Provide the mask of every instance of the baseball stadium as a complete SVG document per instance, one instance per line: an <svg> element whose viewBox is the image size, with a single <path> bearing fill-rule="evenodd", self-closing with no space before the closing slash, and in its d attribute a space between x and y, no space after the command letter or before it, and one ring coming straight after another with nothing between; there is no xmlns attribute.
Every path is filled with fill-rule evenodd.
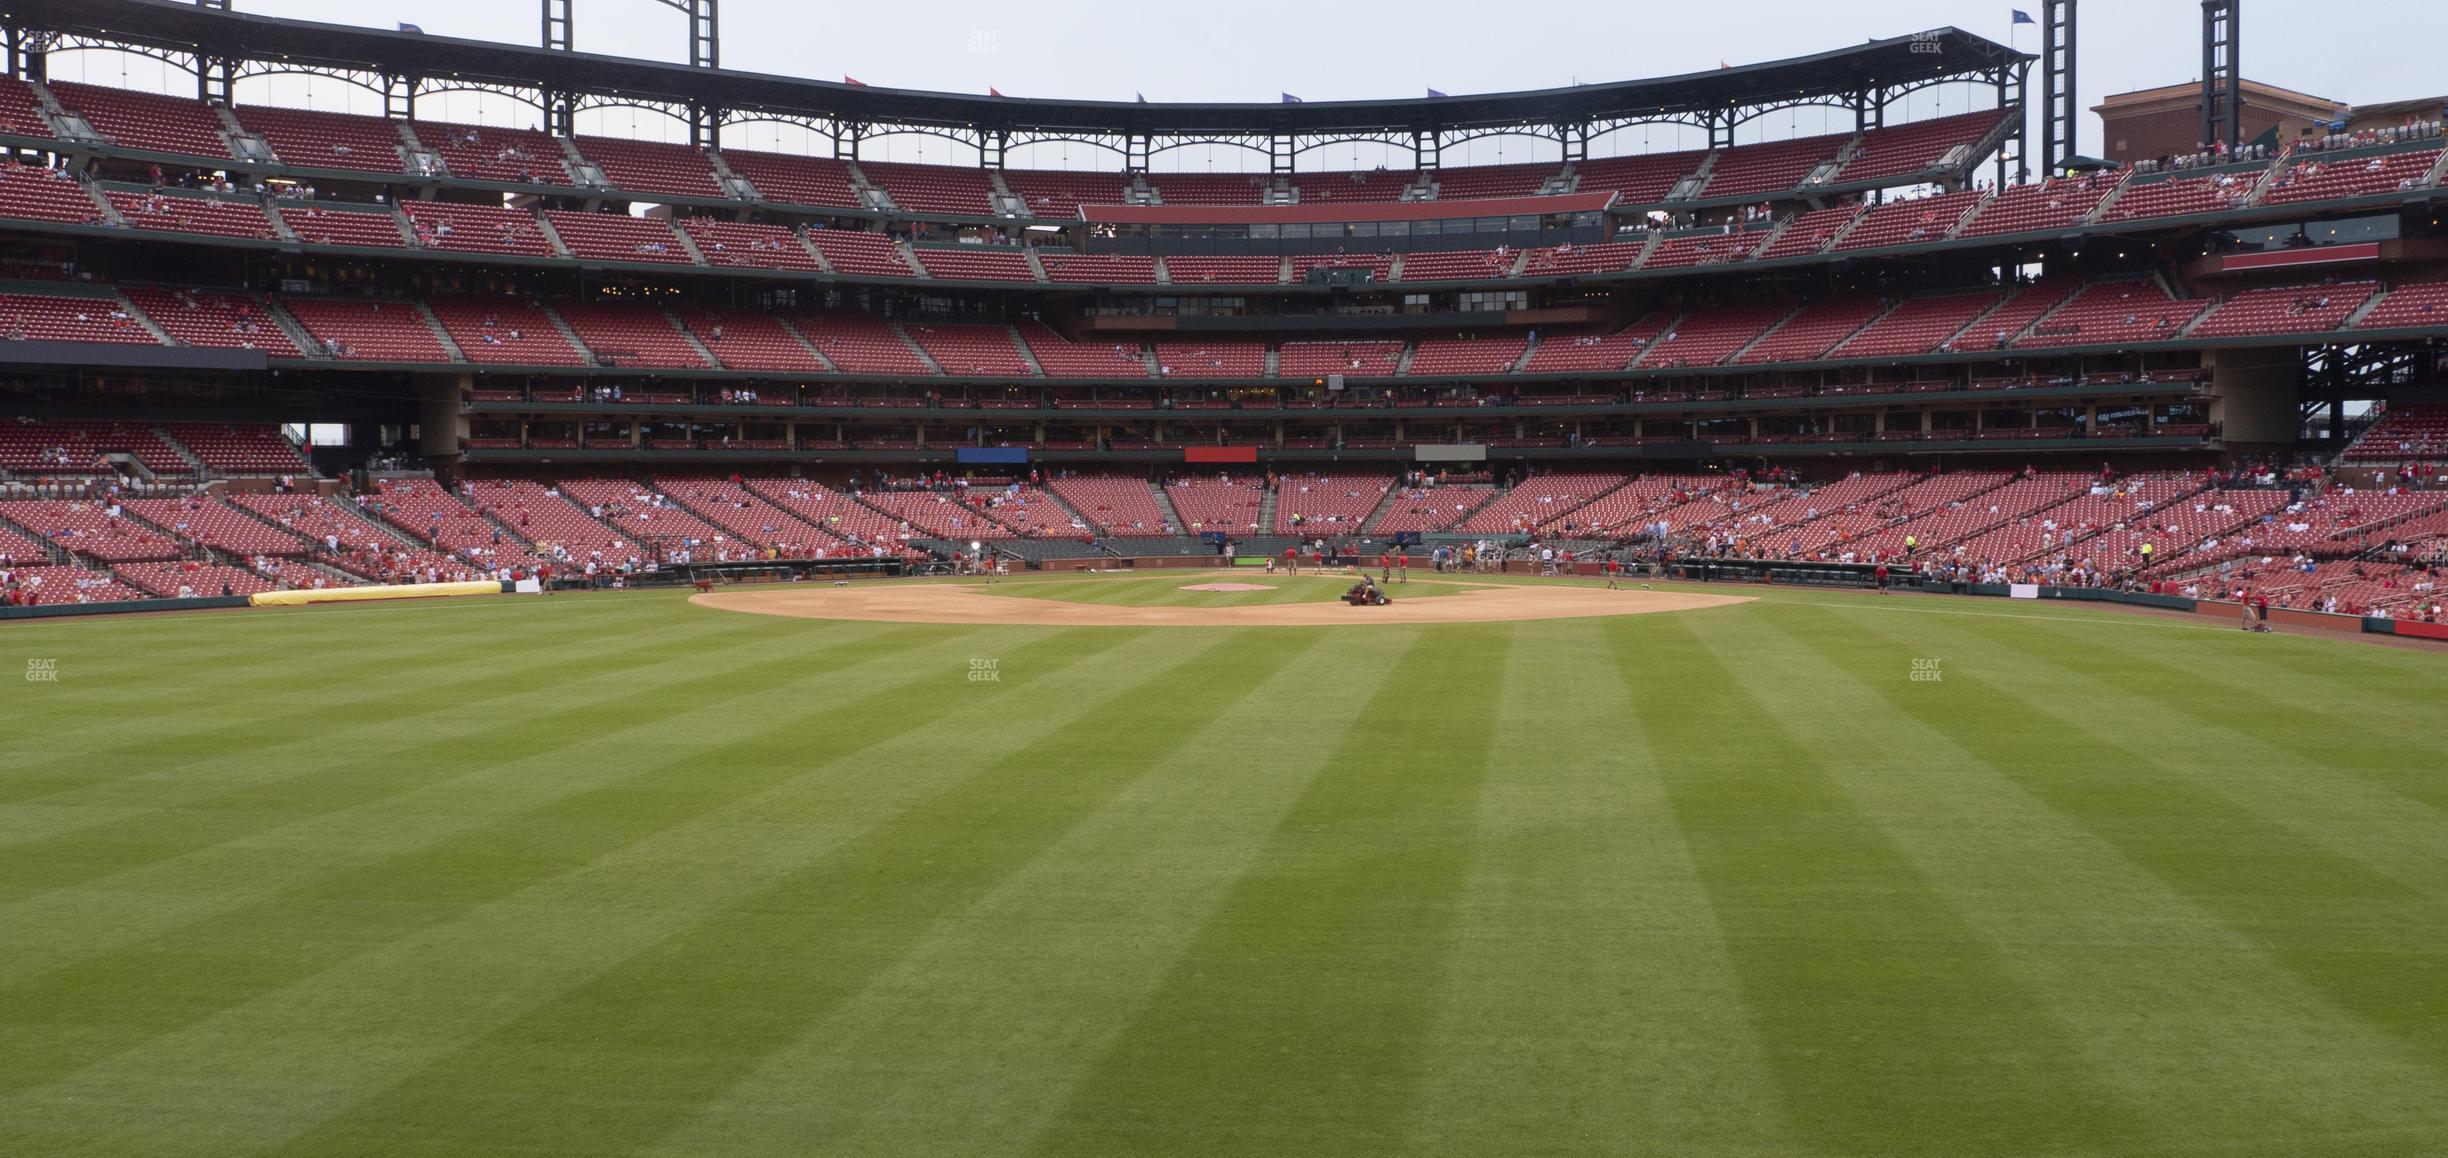
<svg viewBox="0 0 2448 1158"><path fill-rule="evenodd" d="M0 28L0 1153L30 1155L959 1155L2441 1156L2448 1144L2448 97L2397 91L2352 104L2245 79L2239 0L2203 0L2153 84L2083 106L2076 0L2037 0L1989 35L1865 24L1821 51L1752 60L1749 29L1672 49L1674 72L1474 94L1220 102L981 95L726 67L719 0L545 0L526 43L247 11L245 0L8 0ZM687 31L681 60L580 50L577 32L627 20ZM780 38L797 6L732 2L730 34ZM808 58L867 72L853 37Z"/></svg>

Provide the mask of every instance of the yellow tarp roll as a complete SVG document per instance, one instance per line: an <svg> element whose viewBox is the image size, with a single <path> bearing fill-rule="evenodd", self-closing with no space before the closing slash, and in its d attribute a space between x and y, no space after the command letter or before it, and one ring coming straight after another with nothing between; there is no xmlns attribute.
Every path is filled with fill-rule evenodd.
<svg viewBox="0 0 2448 1158"><path fill-rule="evenodd" d="M504 590L498 581L408 585L394 585L266 592L249 596L250 606L297 606L320 603L422 598L498 595Z"/></svg>

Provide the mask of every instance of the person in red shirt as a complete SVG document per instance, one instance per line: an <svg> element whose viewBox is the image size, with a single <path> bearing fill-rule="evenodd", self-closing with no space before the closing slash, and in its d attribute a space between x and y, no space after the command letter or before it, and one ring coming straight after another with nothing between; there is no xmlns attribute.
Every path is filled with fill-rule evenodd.
<svg viewBox="0 0 2448 1158"><path fill-rule="evenodd" d="M1407 551L1398 550L1395 555L1396 576L1398 581L1407 583L1408 560Z"/></svg>
<svg viewBox="0 0 2448 1158"><path fill-rule="evenodd" d="M1390 583L1392 579L1392 557L1390 552L1380 552L1381 583Z"/></svg>
<svg viewBox="0 0 2448 1158"><path fill-rule="evenodd" d="M1619 576L1620 562L1610 554L1603 562L1603 570L1606 580L1606 588L1611 589L1619 589L1620 585Z"/></svg>
<svg viewBox="0 0 2448 1158"><path fill-rule="evenodd" d="M1286 567L1289 575L1298 576L1298 547L1287 547L1284 552Z"/></svg>

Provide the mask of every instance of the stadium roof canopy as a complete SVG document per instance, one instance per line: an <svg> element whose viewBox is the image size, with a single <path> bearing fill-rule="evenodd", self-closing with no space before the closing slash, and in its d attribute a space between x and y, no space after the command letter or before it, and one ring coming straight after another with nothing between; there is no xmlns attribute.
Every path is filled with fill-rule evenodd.
<svg viewBox="0 0 2448 1158"><path fill-rule="evenodd" d="M762 112L862 125L900 125L1025 134L1126 134L1157 137L1314 135L1377 131L1429 133L1501 127L1696 118L1723 111L1910 89L1952 78L2005 78L2034 58L1953 27L1790 59L1667 77L1528 91L1413 99L1279 103L1192 103L1010 98L876 87L246 14L174 0L8 0L0 21L11 29L13 45L43 34L151 49L163 53L359 73L610 97L622 101Z"/></svg>

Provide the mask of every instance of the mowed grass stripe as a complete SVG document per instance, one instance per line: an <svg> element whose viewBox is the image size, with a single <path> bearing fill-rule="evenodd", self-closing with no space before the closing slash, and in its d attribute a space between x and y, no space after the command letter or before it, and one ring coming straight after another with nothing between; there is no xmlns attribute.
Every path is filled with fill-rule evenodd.
<svg viewBox="0 0 2448 1158"><path fill-rule="evenodd" d="M1745 672L1781 658L1752 644L1735 616L1664 616L1642 650L1655 686L1635 688L1634 712L1655 745L1672 807L1728 944L1756 1036L1781 1089L1787 1120L1810 1130L1821 1149L1844 1154L2083 1153L2111 1149L2135 1127L2040 998L2018 982L2000 956L1841 789L1827 754L1792 731L1781 718L1815 707L1767 701Z"/></svg>
<svg viewBox="0 0 2448 1158"><path fill-rule="evenodd" d="M1680 831L1672 820L1651 739L1628 710L1630 696L1654 694L1659 678L1644 653L1654 623L1620 617L1523 625L1512 662L1487 691L1498 698L1495 752L1479 803L1481 839L1462 906L1433 1073L1428 1077L1415 1153L1498 1154L1521 1148L1525 1139L1570 1139L1570 1149L1596 1154L1750 1155L1798 1152L1808 1134L1785 1123L1778 1087L1749 1029L1727 948Z"/></svg>
<svg viewBox="0 0 2448 1158"><path fill-rule="evenodd" d="M0 1023L18 1031L0 1036L0 1092L34 1085L302 978L353 954L575 866L760 783L758 776L783 776L787 764L760 764L660 809L642 808L624 782L666 774L726 769L728 760L770 753L764 734L811 719L772 711L761 729L725 721L723 741L689 745L660 764L620 755L625 736L610 725L581 745L550 754L571 761L558 776L526 775L489 802L476 793L473 808L433 807L440 801L364 807L349 816L358 831L348 839L273 841L227 852L229 872L218 889L100 892L58 891L36 913L51 918L46 926L13 926L43 936L10 941ZM756 696L705 711L727 679L710 679L703 699L674 696L667 711L627 721L636 730L741 706L772 708L790 704L795 691L829 671L804 672L799 680L750 668L741 677L771 674L778 680ZM848 727L907 684L886 683L816 718L824 725ZM884 637L862 635L880 666L903 651ZM208 988L179 983L186 976L218 974L222 983ZM304 948L288 944L307 928L316 935Z"/></svg>
<svg viewBox="0 0 2448 1158"><path fill-rule="evenodd" d="M1180 961L1032 1149L1039 1154L1271 1153L1409 1153L1424 1082L1440 1058L1433 1052L1453 929L1476 844L1479 787L1492 755L1494 702L1480 682L1514 660L1512 624L1429 629L1363 711L1343 721L1311 716L1287 721L1332 746L1332 755Z"/></svg>
<svg viewBox="0 0 2448 1158"><path fill-rule="evenodd" d="M1946 676L1955 712L1907 698L1896 706L1998 766L2024 790L2211 914L2337 1006L2398 1039L2448 1080L2448 905L2359 859L2337 853L2234 799L2226 787L2185 771L2162 750L2217 752L2214 733L2186 734L2167 726L2164 713L2155 734L2126 733L2149 745L2148 749L2081 717L2062 714L2003 690L1996 681L1999 672L2021 672L2029 663L2017 658L1963 665ZM2016 737L2001 730L1966 728L1961 721L2017 711L2032 731L2071 740L2092 758L2086 766L2043 772L2016 758ZM2181 685L2163 694L2186 695Z"/></svg>
<svg viewBox="0 0 2448 1158"><path fill-rule="evenodd" d="M73 721L58 728L42 759L93 770L91 778L67 790L21 796L14 803L113 808L155 806L215 787L214 770L236 770L241 780L288 765L273 753L301 749L308 758L353 755L343 730L373 730L422 718L450 721L490 693L548 686L553 679L582 677L600 664L661 647L706 648L766 643L777 637L769 624L761 634L753 624L709 628L676 621L646 633L573 632L589 642L575 647L561 644L556 633L516 637L522 646L505 662L502 636L448 654L449 678L435 680L387 666L383 656L358 654L345 645L334 651L383 678L340 681L310 664L293 667L283 684L212 701L182 712L143 712L83 690L62 700ZM208 667L179 672L184 682L209 686L215 677ZM0 829L0 840L19 837L14 825ZM285 711L264 710L265 703L296 704Z"/></svg>
<svg viewBox="0 0 2448 1158"><path fill-rule="evenodd" d="M1342 719L1365 708L1418 636L1352 639L1305 630L1302 650L1281 657L1261 681L1154 764L1150 771L967 909L941 922L891 967L648 1151L660 1155L828 1152L992 1155L1025 1148L1172 969L1330 755L1285 721L1300 718Z"/></svg>
<svg viewBox="0 0 2448 1158"><path fill-rule="evenodd" d="M571 653L506 682L482 677L375 693L369 708L352 712L335 702L333 725L264 733L198 754L184 738L128 745L131 771L41 798L0 805L0 900L69 885L418 788L455 769L485 767L560 744L554 729L536 727L537 719L571 715L567 704L583 704L581 711L627 710L649 717L722 677L656 689L641 682L638 675L691 653L717 665L738 662L762 649L808 658L802 650L747 632L713 636L683 652L686 634L634 640L629 646ZM907 637L872 630L834 635L814 647L817 652Z"/></svg>
<svg viewBox="0 0 2448 1158"><path fill-rule="evenodd" d="M2200 665L2180 664L2175 656L2108 652L2050 635L1999 640L2034 660L2100 681L2174 709L2201 725L2237 734L2277 755L2270 765L2282 767L2301 761L2339 772L2420 803L2439 813L2448 813L2448 780L2436 772L2448 763L2448 731L2420 726L2426 715L2448 710L2434 698L2417 708L2393 697L2408 694L2389 673L2342 661L2336 642L2280 636L2236 639ZM2171 696L2168 691L2189 684L2186 694Z"/></svg>
<svg viewBox="0 0 2448 1158"><path fill-rule="evenodd" d="M2144 1122L2133 1146L2157 1152L2201 1147L2278 1153L2346 1123L2393 1124L2403 1134L2448 1126L2448 1091L2437 1074L2384 1035L2357 1023L2213 915L2023 790L1996 762L1902 709L1909 699L1963 721L1955 728L1996 732L2018 770L2087 777L2097 768L2092 753L2032 722L2027 706L2005 713L1951 699L1955 684L1909 681L1910 655L1901 643L1886 651L1808 613L1758 617L1743 646L1783 662L1751 668L1764 697L1822 705L1808 742L1830 752L1911 753L1911 759L1862 761L1841 783L1930 881L1996 945L2021 982L2044 997L2057 1018L2072 1027L2089 1064L2108 1076ZM1985 637L2029 628L1991 624L1962 630ZM1963 665L1972 645L1959 640L1938 645Z"/></svg>
<svg viewBox="0 0 2448 1158"><path fill-rule="evenodd" d="M240 974L157 1003L173 1009L99 1010L87 1019L31 1018L26 1028L81 1047L91 1037L143 1035L143 1043L47 1087L0 1101L0 1122L56 1131L58 1139L101 1137L91 1106L116 1104L129 1140L155 1133L222 1136L206 1153L260 1145L306 1128L347 1101L315 1102L314 1090L362 1098L411 1072L476 1029L451 1015L497 1009L520 993L542 1002L589 972L561 946L536 946L532 956L502 949L545 926L626 946L596 968L699 916L688 904L713 894L719 874L669 872L669 864L704 866L714 832L738 830L755 812L746 802L798 777L803 766L779 756L811 744L832 742L839 761L927 722L927 713L902 714L846 743L835 739L876 720L880 706L905 697L955 706L964 662L919 648L896 676L855 667L820 670L743 697L767 728L717 744L688 744L685 755L657 764L607 759L626 736L595 741L604 751L574 750L579 769L519 781L563 781L538 806L481 813L482 824L303 882L287 893L137 952L155 963L76 971L76 979L123 1001L148 985L173 990L209 950L227 959L209 963ZM983 639L1020 644L1005 652L1056 673L1110 651L1124 641L1015 632L954 632L938 647L963 652ZM640 912L603 904L608 888L659 868L688 885ZM591 876L595 863L689 825L691 839L619 871ZM573 875L590 875L591 887L569 889L557 905L515 905L520 894ZM206 1109L157 1096L195 1081L208 1073L222 1092ZM804 713L790 710L827 679L841 686L826 709ZM281 1051L231 1057L239 1043L283 1040ZM302 928L315 931L309 947L290 945ZM71 1058L46 1062L64 1076ZM139 967L159 977L123 977Z"/></svg>
<svg viewBox="0 0 2448 1158"><path fill-rule="evenodd" d="M1108 632L1087 632L1088 646L1113 646L1090 681L1069 689L1052 710L1059 725L993 749L978 746L973 728L932 734L908 756L937 771L915 777L928 788L899 810L779 876L694 913L675 930L301 1137L283 1152L461 1153L485 1147L541 1153L597 1154L626 1149L670 1131L895 964L937 924L962 912L1103 805L1307 643L1295 633ZM1035 698L1009 685L983 694L1028 704ZM1005 680L1033 679L1020 662L1005 663ZM584 1096L567 1096L582 1077Z"/></svg>

